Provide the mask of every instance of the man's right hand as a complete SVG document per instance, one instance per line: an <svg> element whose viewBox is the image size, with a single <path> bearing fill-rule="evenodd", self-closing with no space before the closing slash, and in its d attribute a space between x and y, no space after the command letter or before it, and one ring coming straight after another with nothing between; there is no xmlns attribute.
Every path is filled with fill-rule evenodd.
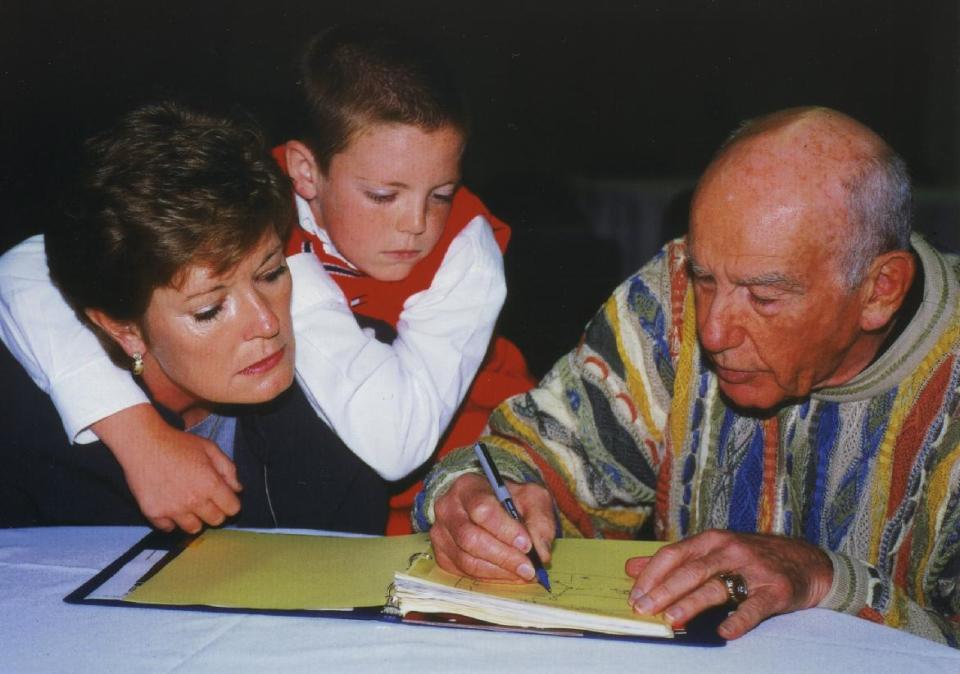
<svg viewBox="0 0 960 674"><path fill-rule="evenodd" d="M213 442L174 428L167 424L152 406L145 404L125 409L92 425L92 429L112 451L123 469L127 483L141 510L154 527L169 532L177 526L189 533L196 533L206 524L216 527L240 510L240 503L237 493L243 488L237 480L235 464Z"/></svg>
<svg viewBox="0 0 960 674"><path fill-rule="evenodd" d="M549 562L556 529L552 498L547 490L539 485L507 482L507 486L525 523L512 519L497 499L484 477L469 473L457 479L446 493L436 500L435 521L429 533L438 565L449 572L489 581L521 583L535 581L535 574L527 553L531 545L531 537L542 562Z"/></svg>

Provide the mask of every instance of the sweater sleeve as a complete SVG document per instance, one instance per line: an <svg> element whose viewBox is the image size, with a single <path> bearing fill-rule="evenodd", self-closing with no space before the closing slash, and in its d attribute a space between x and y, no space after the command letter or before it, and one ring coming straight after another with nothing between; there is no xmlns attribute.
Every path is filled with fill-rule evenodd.
<svg viewBox="0 0 960 674"><path fill-rule="evenodd" d="M834 575L830 591L818 606L855 615L956 647L960 647L960 478L960 444L944 456L949 465L941 464L944 476L950 475L950 486L938 497L928 492L928 497L935 500L925 508L937 514L935 527L918 529L902 543L909 555L904 554L902 562L910 566L905 573L889 574L867 562L839 552L826 551L833 565ZM960 435L960 422L955 419L947 434Z"/></svg>
<svg viewBox="0 0 960 674"><path fill-rule="evenodd" d="M669 408L672 362L657 346L665 343L670 327L662 301L659 261L619 287L589 324L579 346L559 361L535 389L505 401L491 415L488 434L482 439L493 451L495 459L508 480L544 483L553 494L564 533L589 537L635 535L653 513L661 442ZM479 471L467 448L453 453L433 470L415 504L414 521L419 530L430 527L435 501L460 474ZM659 317L649 322L648 315Z"/></svg>
<svg viewBox="0 0 960 674"><path fill-rule="evenodd" d="M51 281L47 268L43 237L38 235L24 241L0 257L0 338L38 386L51 397L70 440L83 443L94 442L97 438L88 428L91 424L131 406L147 402L146 396L126 372L114 365L91 330L79 320Z"/></svg>
<svg viewBox="0 0 960 674"><path fill-rule="evenodd" d="M359 327L340 290L312 255L302 253L289 258L294 277L293 319L297 338L297 375L313 407L361 459L386 479L395 481L415 469L430 457L464 397L486 353L495 323L506 295L502 256L487 221L479 215L453 240L429 288L408 298L398 321L396 341L384 345Z"/></svg>

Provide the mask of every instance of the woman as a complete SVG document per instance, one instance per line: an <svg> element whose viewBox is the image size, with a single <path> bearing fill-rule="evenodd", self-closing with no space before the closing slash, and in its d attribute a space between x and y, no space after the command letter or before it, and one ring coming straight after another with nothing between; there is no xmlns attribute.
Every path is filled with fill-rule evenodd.
<svg viewBox="0 0 960 674"><path fill-rule="evenodd" d="M87 143L87 161L65 222L45 238L50 274L76 313L94 328L117 362L127 362L154 405L172 422L215 441L234 463L242 487L237 525L307 527L382 533L387 511L386 483L352 453L315 414L293 381L294 344L290 316L291 284L281 245L289 233L292 200L289 185L269 156L261 134L246 125L195 113L170 102L139 109L125 116L115 128ZM6 470L0 475L0 525L15 526L38 524L146 524L121 467L103 444L70 447L60 430L52 405L4 350L1 367L0 404ZM224 509L213 502L198 505L197 511Z"/></svg>

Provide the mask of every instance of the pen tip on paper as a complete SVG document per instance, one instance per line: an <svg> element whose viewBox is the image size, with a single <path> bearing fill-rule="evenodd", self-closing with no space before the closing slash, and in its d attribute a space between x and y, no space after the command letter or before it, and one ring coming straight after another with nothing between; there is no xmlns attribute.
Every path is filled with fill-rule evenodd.
<svg viewBox="0 0 960 674"><path fill-rule="evenodd" d="M543 568L536 570L536 576L538 581L547 591L552 593L551 587L547 573Z"/></svg>

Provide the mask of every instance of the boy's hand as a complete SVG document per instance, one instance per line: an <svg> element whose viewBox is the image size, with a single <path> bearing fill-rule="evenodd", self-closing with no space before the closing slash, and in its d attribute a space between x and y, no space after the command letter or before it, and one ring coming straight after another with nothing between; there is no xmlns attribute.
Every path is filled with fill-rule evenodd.
<svg viewBox="0 0 960 674"><path fill-rule="evenodd" d="M240 502L236 493L243 489L237 479L235 465L213 442L176 429L167 424L151 405L145 404L129 408L95 423L91 428L112 451L123 469L127 483L141 510L154 527L169 532L177 526L189 533L196 533L206 524L216 526L240 510Z"/></svg>
<svg viewBox="0 0 960 674"><path fill-rule="evenodd" d="M514 583L535 581L535 573L527 554L532 540L543 562L549 562L556 527L551 496L541 485L506 482L512 498L524 520L523 524L513 519L499 502L484 477L469 473L457 479L446 493L437 500L435 507L436 520L429 533L438 564L447 571L480 579Z"/></svg>

